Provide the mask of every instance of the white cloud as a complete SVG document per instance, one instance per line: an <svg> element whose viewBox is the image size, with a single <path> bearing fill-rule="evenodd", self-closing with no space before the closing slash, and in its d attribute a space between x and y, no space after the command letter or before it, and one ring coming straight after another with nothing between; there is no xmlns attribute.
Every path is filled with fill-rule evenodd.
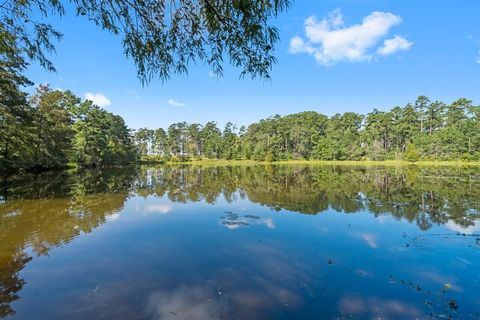
<svg viewBox="0 0 480 320"><path fill-rule="evenodd" d="M159 204L153 204L151 205L145 205L143 208L144 212L149 213L153 213L166 214L172 211L173 207L171 205Z"/></svg>
<svg viewBox="0 0 480 320"><path fill-rule="evenodd" d="M269 218L267 219L262 219L263 223L270 229L275 229L275 225L273 219Z"/></svg>
<svg viewBox="0 0 480 320"><path fill-rule="evenodd" d="M119 213L116 213L112 214L108 216L106 216L106 220L109 221L116 221L120 218L120 214Z"/></svg>
<svg viewBox="0 0 480 320"><path fill-rule="evenodd" d="M313 56L320 64L327 65L332 65L338 62L346 61L351 62L370 61L375 55L375 49L378 45L380 40L389 34L391 28L401 23L401 17L387 12L373 12L364 18L361 24L346 26L341 11L338 9L328 14L330 15L319 22L313 15L304 21L306 39L299 37L292 38L290 42L290 52L294 54L305 53ZM409 49L412 43L403 38L397 36L384 42L383 49L377 48L379 55L380 52L390 54L396 51Z"/></svg>
<svg viewBox="0 0 480 320"><path fill-rule="evenodd" d="M225 310L227 310L226 299L218 299L214 297L221 294L220 289L212 289L212 286L194 285L184 285L175 288L156 291L149 295L147 302L146 311L147 317L160 320L165 319L205 319L216 320L225 319Z"/></svg>
<svg viewBox="0 0 480 320"><path fill-rule="evenodd" d="M480 224L477 225L476 223L470 226L462 226L450 220L445 225L446 228L453 231L461 233L470 234L474 234L480 231Z"/></svg>
<svg viewBox="0 0 480 320"><path fill-rule="evenodd" d="M166 102L170 105L176 107L182 107L186 106L186 103L179 102L173 99L170 99Z"/></svg>
<svg viewBox="0 0 480 320"><path fill-rule="evenodd" d="M478 53L478 58L477 56L476 61L479 65L480 63L480 50Z"/></svg>
<svg viewBox="0 0 480 320"><path fill-rule="evenodd" d="M370 247L375 249L378 248L378 238L376 235L368 233L363 233L358 235L362 238Z"/></svg>
<svg viewBox="0 0 480 320"><path fill-rule="evenodd" d="M111 105L111 101L107 98L105 94L101 93L92 93L89 92L85 93L85 99L88 100L92 101L94 104L100 107L105 107Z"/></svg>
<svg viewBox="0 0 480 320"><path fill-rule="evenodd" d="M397 35L393 38L385 40L383 46L379 48L378 47L377 53L380 55L385 56L393 54L399 51L406 51L410 49L413 44L413 42L411 42L400 36Z"/></svg>

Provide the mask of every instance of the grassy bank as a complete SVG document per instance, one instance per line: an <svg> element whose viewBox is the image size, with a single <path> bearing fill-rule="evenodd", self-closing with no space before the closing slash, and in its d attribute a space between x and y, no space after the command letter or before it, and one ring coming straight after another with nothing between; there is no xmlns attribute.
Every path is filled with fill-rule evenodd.
<svg viewBox="0 0 480 320"><path fill-rule="evenodd" d="M248 160L224 160L205 159L201 160L192 160L179 162L177 161L166 161L158 162L157 164L177 165L186 164L204 166L210 166L214 165L223 166L252 165L305 165L354 166L432 166L450 166L448 167L476 166L480 167L480 161L471 162L461 161L423 161L411 162L400 160L370 161L372 160L352 161L334 161L312 160L288 160L271 162Z"/></svg>

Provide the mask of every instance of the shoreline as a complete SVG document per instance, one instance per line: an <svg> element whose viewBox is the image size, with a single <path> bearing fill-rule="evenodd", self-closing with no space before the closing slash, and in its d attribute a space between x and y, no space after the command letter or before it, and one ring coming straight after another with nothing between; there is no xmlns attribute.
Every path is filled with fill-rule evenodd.
<svg viewBox="0 0 480 320"><path fill-rule="evenodd" d="M412 162L401 160L327 160L289 160L273 161L269 162L265 161L243 160L225 160L206 159L202 160L196 160L177 162L179 161L168 161L160 162L140 163L140 165L217 165L221 166L228 165L308 165L343 166L393 166L404 167L408 166L427 167L480 167L480 161L462 161L458 160L440 161L422 161Z"/></svg>
<svg viewBox="0 0 480 320"><path fill-rule="evenodd" d="M0 176L9 176L19 174L38 174L52 172L77 171L90 170L106 170L116 168L130 168L138 166L179 166L183 165L196 166L263 166L290 165L327 166L374 167L455 167L459 168L464 167L480 167L480 161L462 161L458 160L444 161L422 161L412 162L401 160L337 160L333 161L321 160L289 160L273 161L269 162L265 161L245 160L226 160L205 159L201 160L179 161L140 161L133 163L122 165L89 168L87 167L83 168L70 164L62 168L50 168L39 171L17 170L19 171L0 171Z"/></svg>

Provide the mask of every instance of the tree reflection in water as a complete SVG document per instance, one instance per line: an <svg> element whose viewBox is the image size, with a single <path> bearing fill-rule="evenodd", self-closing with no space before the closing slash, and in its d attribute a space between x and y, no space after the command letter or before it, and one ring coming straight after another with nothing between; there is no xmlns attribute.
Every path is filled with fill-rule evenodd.
<svg viewBox="0 0 480 320"><path fill-rule="evenodd" d="M77 175L64 173L51 173L32 176L15 177L11 180L4 181L2 198L3 202L0 206L0 317L14 313L9 303L19 298L17 294L26 282L19 277L19 273L31 259L25 252L28 247L37 256L47 255L51 248L61 245L66 244L81 233L89 233L106 221L106 217L121 211L130 191L135 175L135 171L105 171L107 172L91 171L83 172Z"/></svg>
<svg viewBox="0 0 480 320"><path fill-rule="evenodd" d="M38 256L47 255L51 248L66 244L82 233L89 233L102 224L110 217L119 213L129 197L165 196L172 202L204 201L212 204L221 196L229 202L244 198L277 211L286 210L303 214L319 214L330 209L349 214L366 211L378 216L386 215L416 223L421 230L427 230L437 224L452 224L460 230L475 230L475 221L479 219L480 178L475 169L456 168L378 167L373 168L332 166L257 165L253 166L223 166L217 167L185 166L163 166L70 173L66 172L4 178L0 194L0 317L12 314L11 302L17 300L25 282L20 276L20 272L32 258L27 252ZM226 227L246 222L242 220L227 219ZM253 216L248 218L256 223L265 223L268 227L268 220L256 222Z"/></svg>
<svg viewBox="0 0 480 320"><path fill-rule="evenodd" d="M145 168L139 169L133 192L141 196L153 195L158 196L166 195L173 202L199 201L203 200L212 204L221 194L229 201L234 201L236 197L247 197L250 201L267 206L276 211L283 209L304 214L318 214L330 208L339 212L352 213L367 210L376 215L390 215L417 223L420 229L427 230L434 224L444 224L451 220L461 226L467 227L473 225L475 220L479 218L480 178L475 169L427 168L407 167L399 168L331 167L317 166L266 166L205 167L191 166Z"/></svg>

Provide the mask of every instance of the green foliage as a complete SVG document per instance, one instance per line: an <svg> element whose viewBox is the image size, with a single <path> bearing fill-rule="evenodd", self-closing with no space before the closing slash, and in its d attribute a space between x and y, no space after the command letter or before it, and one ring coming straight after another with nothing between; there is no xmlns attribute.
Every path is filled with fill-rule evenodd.
<svg viewBox="0 0 480 320"><path fill-rule="evenodd" d="M22 51L15 47L15 37L3 31L0 25L0 129L0 170L12 170L16 167L24 165L24 159L30 157L30 152L29 148L32 130L30 125L32 118L31 108L28 104L27 98L27 94L22 91L22 88L32 84L27 78L21 75L27 66L24 60L21 56Z"/></svg>
<svg viewBox="0 0 480 320"><path fill-rule="evenodd" d="M134 138L136 142L137 151L140 157L142 157L150 154L150 152L149 152L153 147L154 131L146 128L141 128L134 133Z"/></svg>
<svg viewBox="0 0 480 320"><path fill-rule="evenodd" d="M326 121L326 126L325 133L319 137L318 142L314 150L313 158L321 160L347 160L351 159L355 160L359 159L361 154L359 136L360 138L360 129L363 117L363 116L352 112L348 112L342 115L338 113Z"/></svg>
<svg viewBox="0 0 480 320"><path fill-rule="evenodd" d="M186 162L190 160L190 158L186 156L173 156L168 160L171 162L175 162L173 163L177 162L179 163L183 162Z"/></svg>
<svg viewBox="0 0 480 320"><path fill-rule="evenodd" d="M181 0L177 1L155 0L131 1L71 0L78 16L85 16L101 28L122 37L125 54L132 58L137 68L138 75L142 82L147 82L154 78L167 79L173 74L187 73L190 61L200 61L209 65L214 73L219 76L223 73L222 63L225 56L229 58L232 64L240 68L242 76L247 75L254 77L269 78L272 65L276 62L273 52L275 44L279 39L278 30L271 25L272 19L289 6L289 0L245 0L229 2L217 0ZM30 59L39 61L41 65L53 71L53 65L45 55L55 50L54 42L63 36L48 23L49 15L54 14L62 16L65 10L60 0L25 0L23 1L5 1L0 6L0 32L14 39L9 44L10 48L17 48Z"/></svg>
<svg viewBox="0 0 480 320"><path fill-rule="evenodd" d="M32 144L33 160L32 167L37 168L53 168L64 167L69 160L71 152L71 144L74 133L72 125L73 121L72 110L80 103L80 99L75 96L69 91L64 92L57 90L52 90L47 86L40 85L37 89L37 93L31 97L30 103L33 108L32 124L35 129L32 133Z"/></svg>
<svg viewBox="0 0 480 320"><path fill-rule="evenodd" d="M143 164L161 164L165 162L165 160L163 156L157 155L146 155L141 157L140 156L139 162Z"/></svg>
<svg viewBox="0 0 480 320"><path fill-rule="evenodd" d="M0 6L0 35L2 52L19 52L18 57L25 63L25 59L36 60L43 67L48 70L55 70L53 65L50 60L46 57L46 53L50 53L55 50L53 42L61 39L62 35L57 31L47 22L41 20L47 18L48 13L54 12L63 16L64 10L62 4L57 0L28 0L24 1L4 1Z"/></svg>
<svg viewBox="0 0 480 320"><path fill-rule="evenodd" d="M47 86L42 85L38 87L35 94L30 97L21 90L32 83L22 75L27 66L23 54L42 59L40 46L48 46L48 39L43 39L44 35L37 35L45 42L34 44L28 43L29 39L19 39L29 30L19 30L14 36L12 32L17 22L6 19L0 23L0 171L33 170L37 171L48 169L66 167L70 161L83 166L114 165L132 162L136 156L129 130L121 117L111 114L87 101L83 102L69 91L53 90ZM7 8L18 10L28 2L4 2L0 7L0 14ZM27 12L15 12L16 18L26 18ZM40 8L40 13L45 14L45 8ZM17 42L23 40L24 48ZM48 61L43 61L48 68ZM56 6L52 1L49 5Z"/></svg>
<svg viewBox="0 0 480 320"><path fill-rule="evenodd" d="M236 133L236 126L229 121L226 125L222 135L222 154L224 159L228 160L232 160L241 159L241 144L239 136Z"/></svg>
<svg viewBox="0 0 480 320"><path fill-rule="evenodd" d="M411 162L415 162L419 160L420 156L418 150L414 144L413 143L409 143L406 148L405 151L404 155L404 159Z"/></svg>
<svg viewBox="0 0 480 320"><path fill-rule="evenodd" d="M166 130L141 128L132 135L121 117L112 114L88 101L82 101L68 91L53 90L46 86L40 86L35 94L29 98L20 89L29 82L18 74L24 67L21 59L0 66L0 72L4 75L0 83L2 94L0 98L0 171L21 169L36 170L64 167L70 162L82 167L115 166L134 162L138 158L145 160L152 156L157 161L167 161L182 162L205 158L210 159L271 161L300 160L384 160L403 159L414 162L420 160L455 160L478 161L480 154L480 108L467 99L459 99L448 105L437 101L430 103L426 97L419 98L414 106L410 104L387 111L374 110L365 116L350 112L335 115L330 118L312 111L283 116L277 115L239 129L229 121L222 132L214 121L204 125L182 122L173 124Z"/></svg>
<svg viewBox="0 0 480 320"><path fill-rule="evenodd" d="M243 149L245 157L249 159L260 160L264 160L268 152L271 151L274 158L279 160L296 159L308 159L312 157L312 152L325 130L327 117L314 112L301 112L303 113L294 114L283 117L277 115L249 126L242 138Z"/></svg>
<svg viewBox="0 0 480 320"><path fill-rule="evenodd" d="M404 107L397 106L389 111L380 111L376 109L366 115L349 112L328 117L312 111L282 116L276 115L237 130L236 126L229 122L221 133L215 122L210 122L205 125L180 123L170 126L167 133L163 132L155 142L149 137L146 142L144 138L152 135L140 133L147 129L139 130L135 136L137 146L154 144L168 145L168 150L152 151L166 159L170 156L187 156L191 158L205 157L210 159L271 161L300 160L395 160L406 159L410 161L425 160L479 160L480 150L480 107L472 105L471 100L459 99L448 105L438 101L432 102L425 96L420 96L414 104L408 104Z"/></svg>
<svg viewBox="0 0 480 320"><path fill-rule="evenodd" d="M275 157L274 153L270 150L268 150L264 160L267 162L272 162L276 160Z"/></svg>
<svg viewBox="0 0 480 320"><path fill-rule="evenodd" d="M74 131L72 160L81 166L88 167L105 166L120 165L133 162L136 156L129 130L121 117L114 115L100 108L87 100L79 105L74 112L76 120L72 127Z"/></svg>
<svg viewBox="0 0 480 320"><path fill-rule="evenodd" d="M203 128L201 132L201 136L203 148L203 153L207 158L214 159L220 159L222 150L222 134L220 130L215 122L208 122Z"/></svg>
<svg viewBox="0 0 480 320"><path fill-rule="evenodd" d="M135 161L136 155L130 132L121 117L112 114L94 105L89 101L82 102L69 91L52 90L47 86L39 86L35 95L27 99L27 95L22 93L19 89L19 82L10 81L6 77L1 85L2 95L0 102L0 171L12 171L22 169L36 171L57 168L64 168L70 163L75 163L80 166L104 166L121 165Z"/></svg>

